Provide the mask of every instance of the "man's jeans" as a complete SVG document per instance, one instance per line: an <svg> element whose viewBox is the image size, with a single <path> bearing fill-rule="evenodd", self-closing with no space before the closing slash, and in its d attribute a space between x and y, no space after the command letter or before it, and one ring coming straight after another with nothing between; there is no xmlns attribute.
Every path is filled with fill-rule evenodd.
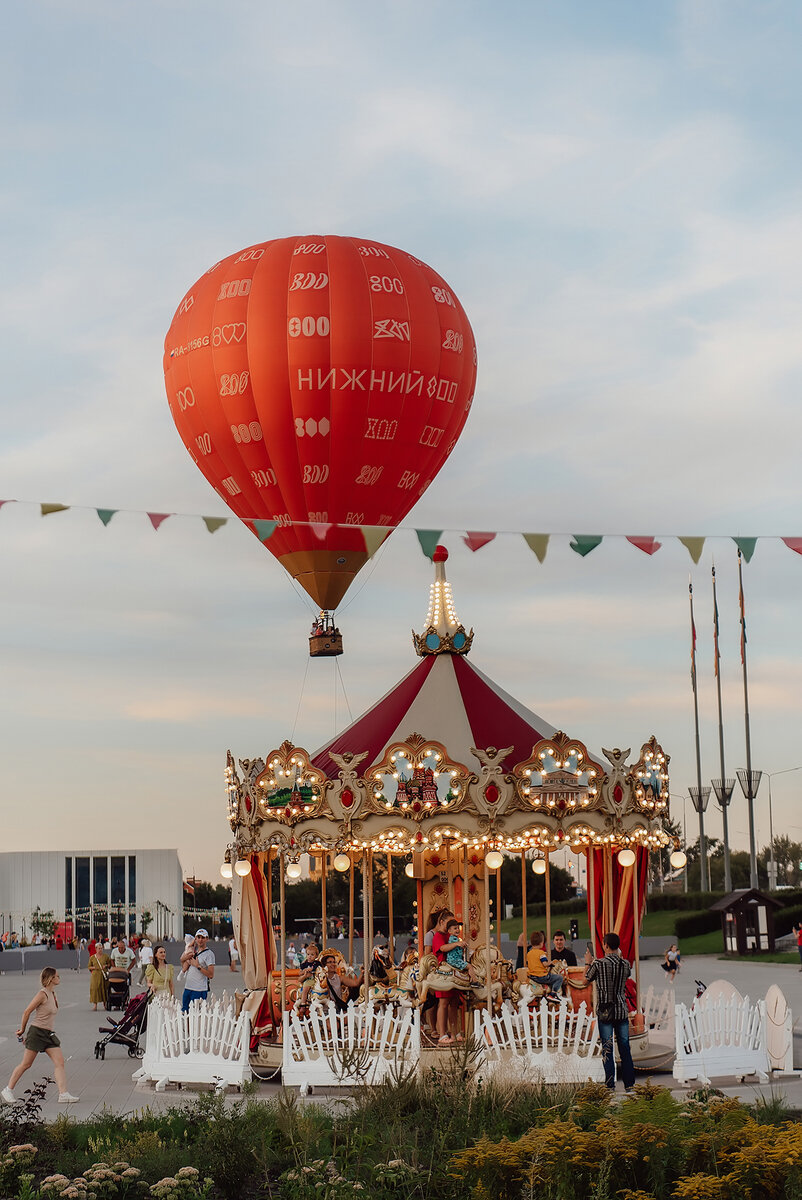
<svg viewBox="0 0 802 1200"><path fill-rule="evenodd" d="M598 1020L599 1037L602 1045L602 1058L605 1075L605 1083L608 1088L614 1088L616 1079L613 1043L614 1037L618 1048L620 1059L620 1076L626 1089L633 1086L635 1081L635 1073L630 1049L629 1032L629 1020L605 1022Z"/></svg>
<svg viewBox="0 0 802 1200"><path fill-rule="evenodd" d="M208 990L202 991L193 991L185 988L183 992L182 1001L182 1011L187 1012L191 1003L196 1000L206 1000L208 995Z"/></svg>

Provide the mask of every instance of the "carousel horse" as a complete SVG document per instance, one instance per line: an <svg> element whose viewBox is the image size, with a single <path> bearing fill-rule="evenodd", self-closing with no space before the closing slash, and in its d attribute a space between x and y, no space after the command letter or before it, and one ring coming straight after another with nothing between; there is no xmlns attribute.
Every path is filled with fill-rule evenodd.
<svg viewBox="0 0 802 1200"><path fill-rule="evenodd" d="M504 992L504 986L509 977L509 965L502 956L497 946L491 944L490 951L490 995L493 1008L498 1008L501 1004ZM488 992L486 981L487 977L487 959L485 947L480 947L473 952L470 959L471 965L482 984L478 987L470 986L471 1001L473 1005L483 1004L487 1002Z"/></svg>
<svg viewBox="0 0 802 1200"><path fill-rule="evenodd" d="M445 992L453 990L466 993L477 991L472 985L467 972L459 970L446 962L439 963L435 954L430 952L423 955L418 966L418 975L417 990L420 1003L424 1002L430 990Z"/></svg>

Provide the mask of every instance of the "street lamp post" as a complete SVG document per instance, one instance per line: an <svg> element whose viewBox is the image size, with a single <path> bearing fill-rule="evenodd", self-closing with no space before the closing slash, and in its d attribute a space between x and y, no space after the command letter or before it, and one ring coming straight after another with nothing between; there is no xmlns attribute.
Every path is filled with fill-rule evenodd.
<svg viewBox="0 0 802 1200"><path fill-rule="evenodd" d="M744 795L747 800L750 850L750 888L758 889L757 855L756 846L754 814L754 800L757 794L763 773L762 771L755 771L750 768L745 769L739 768L736 773Z"/></svg>
<svg viewBox="0 0 802 1200"><path fill-rule="evenodd" d="M726 778L722 777L711 780L712 785L717 801L722 813L723 827L724 861L724 889L727 894L732 893L731 860L730 856L728 810L735 784L734 778Z"/></svg>
<svg viewBox="0 0 802 1200"><path fill-rule="evenodd" d="M704 827L704 813L706 809L711 791L711 787L690 786L688 790L691 800L699 817L700 845L700 888L704 893L710 889L709 870L707 858L707 842Z"/></svg>
<svg viewBox="0 0 802 1200"><path fill-rule="evenodd" d="M769 852L769 890L776 890L777 882L777 871L775 857L773 830L772 795L771 790L771 781L773 777L802 770L802 766L795 767L769 773L765 773L768 780L768 804L770 835Z"/></svg>

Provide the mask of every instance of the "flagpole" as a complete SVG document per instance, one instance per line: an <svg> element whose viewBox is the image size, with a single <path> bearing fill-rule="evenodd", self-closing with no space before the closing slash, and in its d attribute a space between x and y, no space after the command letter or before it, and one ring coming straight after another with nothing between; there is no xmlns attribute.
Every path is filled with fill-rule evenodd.
<svg viewBox="0 0 802 1200"><path fill-rule="evenodd" d="M758 878L754 815L754 784L751 760L751 743L747 665L745 611L742 570L742 555L739 547L738 555L739 595L741 630L741 655L743 671L744 706L746 757L746 786L743 790L746 794L748 810L750 857L750 888L758 889ZM745 780L741 778L742 789Z"/></svg>
<svg viewBox="0 0 802 1200"><path fill-rule="evenodd" d="M689 579L689 596L692 642L692 667L691 672L694 706L696 766L697 772L697 789L688 788L699 817L700 875L700 891L707 892L709 888L707 853L704 826L704 810L707 798L704 794L705 790L708 797L710 789L703 789L701 779L700 731L699 724L696 661L695 649L696 645L696 635L694 618L692 581Z"/></svg>
<svg viewBox="0 0 802 1200"><path fill-rule="evenodd" d="M732 891L730 848L728 824L728 810L734 786L734 779L725 778L725 763L719 642L719 629L715 564L712 569L714 644L714 670L717 687L719 746L720 756L720 778L711 781L722 813L724 854L724 891L729 895Z"/></svg>

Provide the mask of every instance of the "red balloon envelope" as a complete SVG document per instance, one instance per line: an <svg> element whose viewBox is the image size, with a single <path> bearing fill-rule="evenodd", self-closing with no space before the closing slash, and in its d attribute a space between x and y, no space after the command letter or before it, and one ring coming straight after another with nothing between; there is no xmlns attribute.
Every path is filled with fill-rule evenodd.
<svg viewBox="0 0 802 1200"><path fill-rule="evenodd" d="M435 271L408 253L379 243L339 235L282 238L254 245L217 263L191 287L179 306L165 341L164 373L170 408L181 438L202 472L235 514L257 532L253 520L275 521L277 527L265 545L322 609L334 609L382 537L381 531L342 528L350 525L391 528L400 522L432 481L456 443L472 403L476 376L476 348L470 324L453 291Z"/></svg>

